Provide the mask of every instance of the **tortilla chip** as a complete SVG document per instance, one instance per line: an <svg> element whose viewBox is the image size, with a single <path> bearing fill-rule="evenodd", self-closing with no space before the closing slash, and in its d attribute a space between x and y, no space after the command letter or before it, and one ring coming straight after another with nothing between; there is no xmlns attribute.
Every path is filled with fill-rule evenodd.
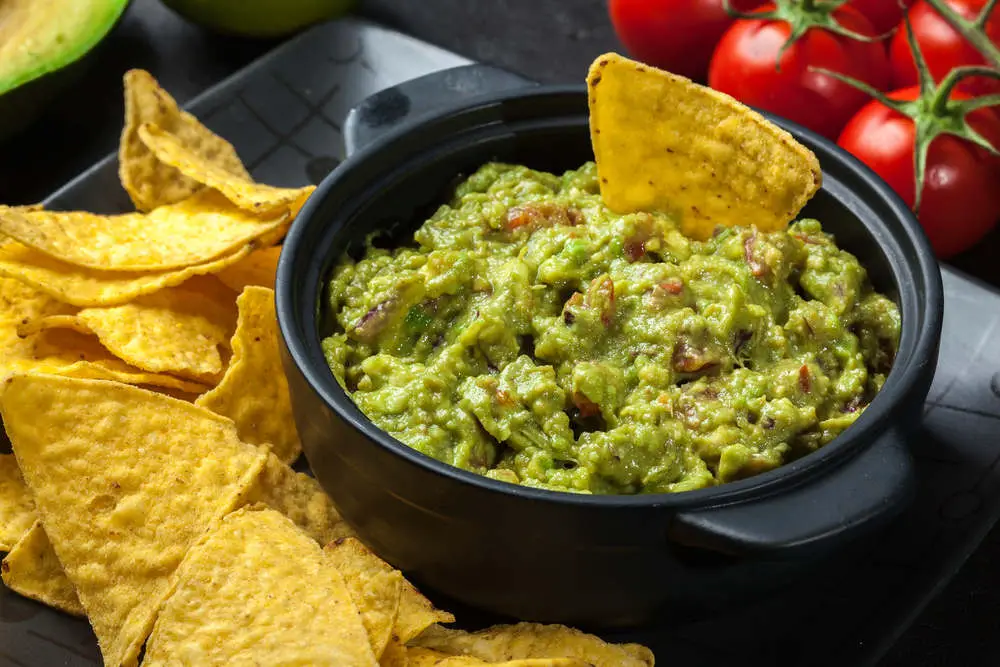
<svg viewBox="0 0 1000 667"><path fill-rule="evenodd" d="M266 453L239 441L232 422L187 403L119 383L21 374L10 379L0 402L3 421L26 483L31 490L46 533L91 622L107 665L134 666L161 604L171 590L172 576L190 546L216 521L241 503L266 462Z"/></svg>
<svg viewBox="0 0 1000 667"><path fill-rule="evenodd" d="M193 181L218 191L239 208L261 215L271 214L290 209L297 210L315 189L312 185L299 188L282 188L256 183L247 176L232 173L221 165L199 154L183 144L181 140L152 123L139 126L138 132L140 139L162 164L169 165Z"/></svg>
<svg viewBox="0 0 1000 667"><path fill-rule="evenodd" d="M18 328L25 322L51 315L66 312L70 309L55 299L11 278L0 277L0 380L8 374L10 366L15 360L32 357L33 340L19 336Z"/></svg>
<svg viewBox="0 0 1000 667"><path fill-rule="evenodd" d="M315 479L303 473L296 472L270 453L260 478L248 498L248 502L262 503L285 515L321 545L353 534L353 530L344 522L330 499Z"/></svg>
<svg viewBox="0 0 1000 667"><path fill-rule="evenodd" d="M0 205L0 232L44 254L74 265L104 271L162 271L206 263L236 251L242 246L283 226L289 216L287 212L265 218L258 217L237 208L215 191L207 190L183 201L156 209L146 214L134 213L109 216L80 212L21 211Z"/></svg>
<svg viewBox="0 0 1000 667"><path fill-rule="evenodd" d="M0 454L0 552L10 551L13 546L28 530L36 519L35 507L29 491L24 482L14 456L10 454Z"/></svg>
<svg viewBox="0 0 1000 667"><path fill-rule="evenodd" d="M220 347L227 345L235 327L236 309L231 293L212 276L194 278L179 286L162 290L122 306L84 309L73 315L57 315L31 320L19 328L19 334L23 335L51 328L65 328L96 336L102 345L116 357L140 369L155 373L172 373L185 377L214 383L223 368Z"/></svg>
<svg viewBox="0 0 1000 667"><path fill-rule="evenodd" d="M762 232L784 229L821 185L821 172L816 156L786 132L727 95L696 84L684 78L610 53L598 57L590 67L588 78L591 135L601 186L601 196L609 208L619 213L659 209L678 220L685 235L707 239L717 225L756 225Z"/></svg>
<svg viewBox="0 0 1000 667"><path fill-rule="evenodd" d="M413 645L432 649L455 655L470 655L489 662L497 662L535 658L574 658L584 660L596 667L653 667L655 658L649 649L635 644L611 645L597 637L562 625L544 625L532 623L520 623L512 625L500 625L472 633L434 626L412 641Z"/></svg>
<svg viewBox="0 0 1000 667"><path fill-rule="evenodd" d="M34 340L30 354L26 358L8 359L0 373L0 380L16 373L49 374L81 379L112 380L128 384L169 388L187 392L202 393L209 388L200 383L166 374L150 373L136 368L113 356L92 337L68 329L54 329L40 332Z"/></svg>
<svg viewBox="0 0 1000 667"><path fill-rule="evenodd" d="M336 547L326 551L327 556L344 577L353 601L361 613L362 622L368 634L373 652L377 658L381 658L393 636L393 631L398 617L403 583L403 576L397 571L387 570L368 559L359 559L351 557L347 552L348 548Z"/></svg>
<svg viewBox="0 0 1000 667"><path fill-rule="evenodd" d="M41 524L35 521L6 557L0 567L4 584L9 588L19 594L75 616L85 616L85 613L74 588L64 571Z"/></svg>
<svg viewBox="0 0 1000 667"><path fill-rule="evenodd" d="M456 620L452 614L435 608L432 603L404 578L402 584L398 613L393 635L405 644L436 623L452 623ZM339 568L345 572L365 572L372 576L379 572L386 573L399 572L381 559L355 538L347 537L328 544L325 548Z"/></svg>
<svg viewBox="0 0 1000 667"><path fill-rule="evenodd" d="M0 242L0 275L15 279L64 303L79 307L117 306L126 303L140 296L182 283L195 276L213 274L247 257L258 246L254 243L245 245L232 253L207 263L164 272L132 272L102 271L78 267L53 258L13 241Z"/></svg>
<svg viewBox="0 0 1000 667"><path fill-rule="evenodd" d="M243 508L226 517L219 526L194 546L180 567L176 589L165 602L147 644L143 667L162 665L311 665L350 666L377 665L357 609L353 604L341 574L325 560L321 548L287 518L271 510Z"/></svg>
<svg viewBox="0 0 1000 667"><path fill-rule="evenodd" d="M274 246L255 251L244 259L220 271L217 276L221 281L236 292L240 293L248 286L254 285L274 289L277 266L282 246Z"/></svg>
<svg viewBox="0 0 1000 667"><path fill-rule="evenodd" d="M380 667L408 667L409 662L408 659L407 649L403 643L396 637L392 637L386 647L380 659L379 663Z"/></svg>
<svg viewBox="0 0 1000 667"><path fill-rule="evenodd" d="M269 446L278 458L287 463L294 461L302 450L294 421L287 381L280 358L277 321L273 290L251 285L237 299L239 317L232 343L233 356L221 382L213 389L199 398L196 404L230 418L236 423L241 439L250 443Z"/></svg>
<svg viewBox="0 0 1000 667"><path fill-rule="evenodd" d="M209 130L194 116L178 108L176 102L147 71L131 70L125 74L125 122L119 146L119 176L122 184L139 211L146 211L186 199L201 189L201 184L186 177L169 165L161 163L138 136L138 127L151 122L176 139L192 153L234 175L249 179L249 175L231 144Z"/></svg>

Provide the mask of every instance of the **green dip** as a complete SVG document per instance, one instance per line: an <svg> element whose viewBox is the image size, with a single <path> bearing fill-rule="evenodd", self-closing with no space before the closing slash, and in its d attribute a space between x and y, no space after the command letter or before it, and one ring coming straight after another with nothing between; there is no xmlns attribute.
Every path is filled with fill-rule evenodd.
<svg viewBox="0 0 1000 667"><path fill-rule="evenodd" d="M555 490L609 494L675 492L711 486L770 470L825 445L853 423L883 384L896 350L901 319L894 301L874 291L856 257L838 248L816 220L799 220L783 232L761 233L752 228L722 229L706 243L689 240L664 214L614 214L603 206L593 162L560 176L496 162L479 168L414 234L415 245L387 250L371 238L360 262L345 257L332 273L327 302L334 332L322 342L326 358L337 379L372 422L402 442L440 461L499 480Z"/></svg>

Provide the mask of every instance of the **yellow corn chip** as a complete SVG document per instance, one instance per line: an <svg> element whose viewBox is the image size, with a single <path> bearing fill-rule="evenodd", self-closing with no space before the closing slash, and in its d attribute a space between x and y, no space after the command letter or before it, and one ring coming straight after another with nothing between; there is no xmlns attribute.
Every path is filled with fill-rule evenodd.
<svg viewBox="0 0 1000 667"><path fill-rule="evenodd" d="M74 265L105 271L161 271L206 263L237 250L242 246L282 227L289 217L287 211L276 216L261 218L240 210L215 191L207 190L180 202L158 208L146 214L135 213L107 216L83 212L22 211L0 206L0 232L47 255Z"/></svg>
<svg viewBox="0 0 1000 667"><path fill-rule="evenodd" d="M125 92L125 123L119 147L119 176L122 184L138 210L147 211L188 198L201 188L201 184L186 177L169 165L161 163L144 144L138 134L138 127L150 122L177 139L181 144L196 155L239 177L250 178L235 150L228 142L212 132L192 115L179 109L175 101L147 71L131 70L124 76Z"/></svg>
<svg viewBox="0 0 1000 667"><path fill-rule="evenodd" d="M393 635L405 644L436 623L452 623L456 620L452 614L439 610L410 583L403 578L398 613ZM339 569L345 572L366 572L372 578L377 572L388 573L399 572L382 560L355 538L349 537L330 542L325 548Z"/></svg>
<svg viewBox="0 0 1000 667"><path fill-rule="evenodd" d="M609 53L596 58L588 73L591 133L604 202L613 210L620 213L658 209L678 219L685 234L702 239L709 237L717 225L754 225L766 231L783 229L820 187L821 175L818 159L788 133L725 94L695 84L686 79Z"/></svg>
<svg viewBox="0 0 1000 667"><path fill-rule="evenodd" d="M221 165L197 153L191 148L185 146L179 138L152 124L140 125L138 132L142 141L161 163L173 167L189 179L220 192L231 202L242 209L261 215L271 214L288 209L298 210L304 202L315 189L312 185L300 188L282 188L256 183L248 177L232 173Z"/></svg>
<svg viewBox="0 0 1000 667"><path fill-rule="evenodd" d="M357 610L350 597L341 574L325 560L321 548L288 519L269 509L258 510L243 508L226 517L218 527L193 547L178 571L178 586L165 602L147 644L143 667L184 664L204 666L220 665L286 665L373 666L377 664Z"/></svg>
<svg viewBox="0 0 1000 667"><path fill-rule="evenodd" d="M35 521L6 557L0 567L4 584L9 588L23 596L76 616L84 616L85 613L74 588L64 571L41 524Z"/></svg>
<svg viewBox="0 0 1000 667"><path fill-rule="evenodd" d="M35 507L29 491L25 485L13 454L0 454L0 552L10 551L13 546L28 530L36 518Z"/></svg>
<svg viewBox="0 0 1000 667"><path fill-rule="evenodd" d="M274 246L255 251L244 259L220 271L217 276L221 281L236 292L240 293L248 286L254 285L274 289L277 266L282 246Z"/></svg>
<svg viewBox="0 0 1000 667"><path fill-rule="evenodd" d="M222 380L215 388L200 397L196 404L228 417L236 423L241 439L254 444L267 444L279 459L287 463L294 461L299 455L301 448L293 417L289 392L280 357L276 316L273 290L250 286L237 299L239 319L232 341L233 356Z"/></svg>
<svg viewBox="0 0 1000 667"><path fill-rule="evenodd" d="M31 353L27 358L11 359L7 361L0 379L15 373L49 374L81 379L112 380L129 384L169 388L194 393L206 392L207 387L200 383L166 374L150 373L133 367L112 355L90 336L66 329L54 329L40 332L34 340Z"/></svg>
<svg viewBox="0 0 1000 667"><path fill-rule="evenodd" d="M534 658L575 658L584 660L596 667L652 667L655 657L647 648L634 644L609 644L595 636L561 625L543 625L531 623L519 623L512 625L502 625L471 633L434 626L412 641L414 645L432 649L455 655L469 655L488 662Z"/></svg>
<svg viewBox="0 0 1000 667"><path fill-rule="evenodd" d="M398 571L386 570L367 559L357 559L345 556L345 550L341 548L327 550L327 556L344 577L353 601L361 614L362 622L368 634L373 652L377 658L381 658L392 637L399 611L403 581L402 575Z"/></svg>
<svg viewBox="0 0 1000 667"><path fill-rule="evenodd" d="M31 490L46 533L91 622L107 665L133 666L163 600L171 590L173 574L189 547L216 521L241 503L266 462L266 453L239 441L233 423L196 406L123 384L40 375L11 377L0 402L3 421L26 483Z"/></svg>
<svg viewBox="0 0 1000 667"><path fill-rule="evenodd" d="M79 267L58 260L13 241L0 242L0 275L15 279L64 303L80 307L114 306L126 303L140 296L183 283L194 276L213 274L247 257L258 246L254 243L245 245L232 253L207 263L164 272L133 272L101 271Z"/></svg>
<svg viewBox="0 0 1000 667"><path fill-rule="evenodd" d="M155 373L170 373L197 380L214 382L223 369L220 346L227 345L235 327L236 307L230 292L212 276L194 278L177 287L164 289L121 306L83 309L75 315L55 315L32 320L19 328L21 335L54 328L66 328L83 333L96 335L101 344L116 357L140 369Z"/></svg>
<svg viewBox="0 0 1000 667"><path fill-rule="evenodd" d="M592 667L592 663L582 659L572 658L542 658L522 659L493 663L484 661L472 656L457 656L421 647L411 647L407 649L407 664L411 667L471 667L480 666L501 667Z"/></svg>
<svg viewBox="0 0 1000 667"><path fill-rule="evenodd" d="M258 483L249 496L248 502L262 503L283 514L321 544L352 535L352 529L343 521L332 502L316 480L305 474L296 472L270 453Z"/></svg>
<svg viewBox="0 0 1000 667"><path fill-rule="evenodd" d="M408 656L408 650L398 637L392 637L386 647L380 659L379 663L380 667L408 667L409 663Z"/></svg>
<svg viewBox="0 0 1000 667"><path fill-rule="evenodd" d="M27 339L19 335L18 329L23 323L54 314L67 312L69 309L55 299L11 278L0 278L0 379L6 376L11 363L15 360L27 358L32 355L33 339Z"/></svg>

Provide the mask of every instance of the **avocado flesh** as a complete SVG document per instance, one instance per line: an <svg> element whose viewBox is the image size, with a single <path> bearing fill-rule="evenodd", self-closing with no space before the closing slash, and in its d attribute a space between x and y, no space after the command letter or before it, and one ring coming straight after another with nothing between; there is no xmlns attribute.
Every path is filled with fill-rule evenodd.
<svg viewBox="0 0 1000 667"><path fill-rule="evenodd" d="M109 32L128 5L128 0L1 0L0 5L0 95L62 68L78 60L94 47Z"/></svg>

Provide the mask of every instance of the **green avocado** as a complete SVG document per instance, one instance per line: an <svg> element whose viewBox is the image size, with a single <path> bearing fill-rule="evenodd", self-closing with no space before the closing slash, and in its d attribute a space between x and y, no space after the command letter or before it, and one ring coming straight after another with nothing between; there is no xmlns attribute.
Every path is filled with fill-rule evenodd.
<svg viewBox="0 0 1000 667"><path fill-rule="evenodd" d="M258 38L281 37L320 21L335 18L346 13L356 4L356 0L162 0L166 5L190 20L220 32Z"/></svg>
<svg viewBox="0 0 1000 667"><path fill-rule="evenodd" d="M128 5L128 0L3 0L0 4L0 140L10 136L28 124L40 109L64 87L78 70L76 66L114 27Z"/></svg>

